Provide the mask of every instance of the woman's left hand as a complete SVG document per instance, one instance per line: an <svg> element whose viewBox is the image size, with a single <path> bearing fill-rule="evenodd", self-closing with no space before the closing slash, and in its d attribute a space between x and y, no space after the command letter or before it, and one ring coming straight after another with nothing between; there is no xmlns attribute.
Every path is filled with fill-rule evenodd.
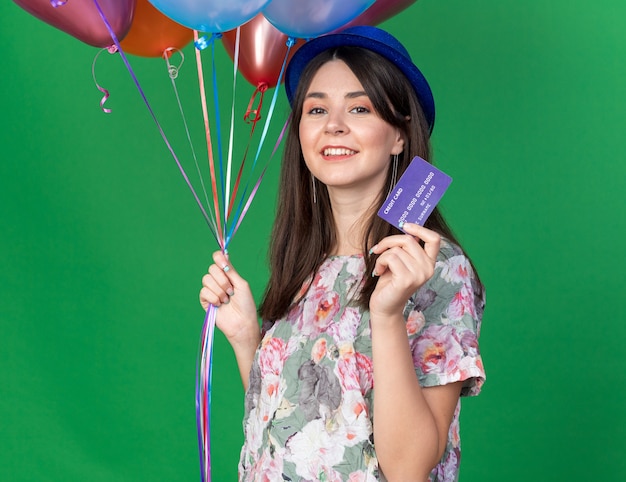
<svg viewBox="0 0 626 482"><path fill-rule="evenodd" d="M440 245L440 234L414 223L405 223L402 228L408 234L388 236L372 248L372 253L379 254L372 276L378 276L379 280L370 300L370 312L377 317L385 317L401 315L407 301L412 294L432 277ZM423 247L419 244L423 240Z"/></svg>

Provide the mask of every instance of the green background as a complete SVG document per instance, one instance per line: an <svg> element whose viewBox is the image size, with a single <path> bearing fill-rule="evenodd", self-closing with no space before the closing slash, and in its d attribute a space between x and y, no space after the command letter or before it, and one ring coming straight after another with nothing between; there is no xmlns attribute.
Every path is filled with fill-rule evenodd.
<svg viewBox="0 0 626 482"><path fill-rule="evenodd" d="M406 44L434 88L439 113L433 139L437 164L455 179L441 206L478 267L489 292L480 345L489 377L480 398L465 399L462 417L464 453L461 481L626 481L624 391L626 364L624 360L626 259L622 245L626 231L624 207L626 100L626 4L623 0L585 1L421 0L384 25ZM118 56L100 55L97 80L111 92L110 115L102 114L90 67L97 50L33 18L9 1L0 3L1 86L0 239L0 481L184 481L199 480L194 399L195 361L203 314L196 299L201 279L216 245ZM233 357L223 337L217 336L215 351L213 440L214 482L234 481L241 439L242 392ZM275 160L230 250L232 259L260 296L266 275L264 262L279 162ZM190 158L163 60L132 57L130 61L180 155ZM199 103L191 49L179 85L194 125L199 125ZM227 80L232 66L220 47L217 70ZM275 119L282 119L287 109L282 91ZM246 102L251 88L241 83L240 96Z"/></svg>

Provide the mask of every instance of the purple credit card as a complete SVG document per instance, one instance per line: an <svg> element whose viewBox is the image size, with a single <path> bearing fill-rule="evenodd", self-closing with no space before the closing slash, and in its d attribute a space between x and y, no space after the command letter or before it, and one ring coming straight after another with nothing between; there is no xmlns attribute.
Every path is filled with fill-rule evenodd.
<svg viewBox="0 0 626 482"><path fill-rule="evenodd" d="M379 216L397 228L403 222L415 223L423 226L429 216L442 197L452 180L453 179L417 155L410 164L388 196L378 212Z"/></svg>

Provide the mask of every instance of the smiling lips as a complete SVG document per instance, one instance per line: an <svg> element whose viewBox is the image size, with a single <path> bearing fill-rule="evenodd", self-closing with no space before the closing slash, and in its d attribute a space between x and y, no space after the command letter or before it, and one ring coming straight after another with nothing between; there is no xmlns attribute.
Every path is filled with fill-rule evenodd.
<svg viewBox="0 0 626 482"><path fill-rule="evenodd" d="M325 157L342 156L348 156L353 155L357 153L358 152L347 148L340 147L332 148L328 147L323 149L322 153Z"/></svg>

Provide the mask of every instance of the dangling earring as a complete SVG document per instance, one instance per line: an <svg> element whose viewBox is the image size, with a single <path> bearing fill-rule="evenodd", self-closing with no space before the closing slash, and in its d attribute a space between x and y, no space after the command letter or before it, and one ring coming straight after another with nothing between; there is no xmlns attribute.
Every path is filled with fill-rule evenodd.
<svg viewBox="0 0 626 482"><path fill-rule="evenodd" d="M388 197L391 192L394 186L396 185L397 181L398 159L398 154L394 154L393 157L392 168L392 172L389 189L387 195Z"/></svg>
<svg viewBox="0 0 626 482"><path fill-rule="evenodd" d="M313 203L315 204L317 203L316 184L316 180L312 173L311 174L312 187L313 199Z"/></svg>

